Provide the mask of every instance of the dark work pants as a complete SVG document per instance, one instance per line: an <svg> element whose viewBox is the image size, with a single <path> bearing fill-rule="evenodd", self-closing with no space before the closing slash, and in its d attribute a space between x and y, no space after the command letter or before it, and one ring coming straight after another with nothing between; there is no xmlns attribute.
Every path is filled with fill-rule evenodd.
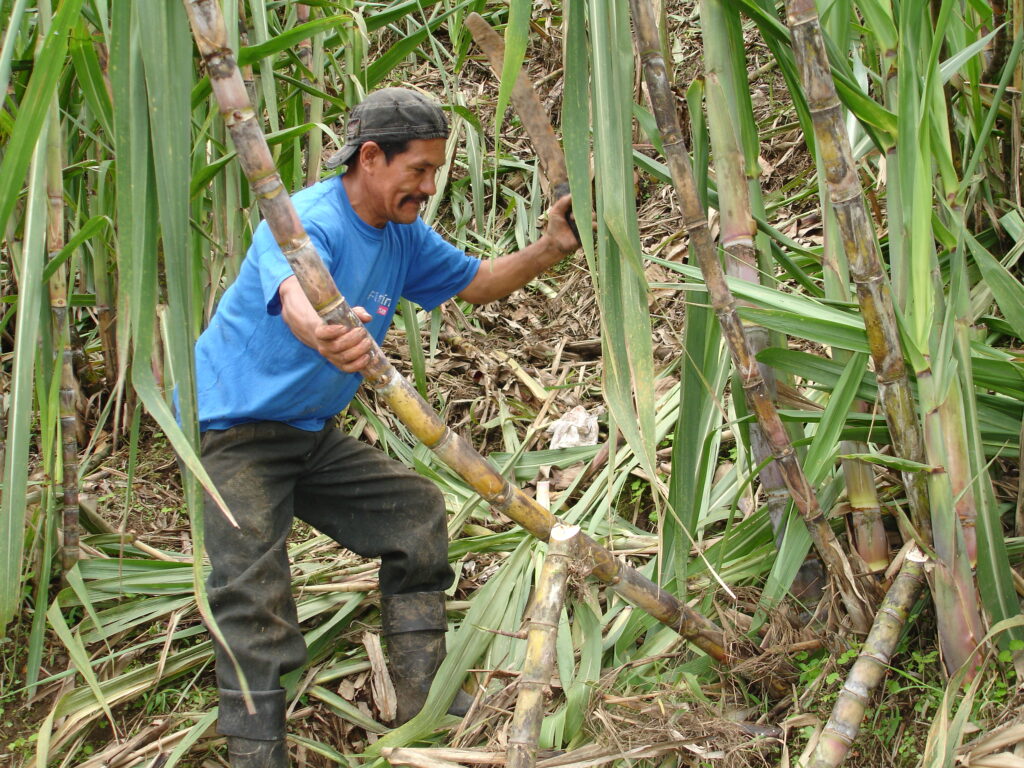
<svg viewBox="0 0 1024 768"><path fill-rule="evenodd" d="M279 422L256 422L221 430L207 430L202 437L202 463L240 527L234 528L208 495L205 508L205 544L212 566L207 590L213 615L247 681L257 713L247 714L237 673L223 647L216 643L216 668L220 699L219 729L222 734L260 739L280 738L284 733L284 694L280 687L280 676L305 664L306 648L298 623L285 544L295 516L363 557L380 557L379 586L383 594L446 590L454 577L447 560L446 512L440 491L429 481L379 451L329 425L319 432L307 432Z"/></svg>

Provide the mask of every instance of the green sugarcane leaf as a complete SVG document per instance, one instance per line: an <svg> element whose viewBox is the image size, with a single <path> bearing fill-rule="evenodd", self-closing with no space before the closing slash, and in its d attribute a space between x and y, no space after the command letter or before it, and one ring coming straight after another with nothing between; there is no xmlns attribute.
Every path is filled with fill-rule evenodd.
<svg viewBox="0 0 1024 768"><path fill-rule="evenodd" d="M73 31L70 41L70 53L78 83L93 115L99 120L103 135L111 137L113 129L113 108L96 51L95 43L84 22L81 18Z"/></svg>
<svg viewBox="0 0 1024 768"><path fill-rule="evenodd" d="M356 707L334 692L320 686L311 686L306 693L324 703L339 717L372 733L383 733L387 731L387 727L366 716Z"/></svg>
<svg viewBox="0 0 1024 768"><path fill-rule="evenodd" d="M565 690L566 702L565 729L568 734L573 735L579 732L590 709L590 699L601 672L602 642L602 628L600 619L589 604L581 601L573 601L573 617L572 630L574 647L580 651L580 661L573 677L571 686Z"/></svg>
<svg viewBox="0 0 1024 768"><path fill-rule="evenodd" d="M243 47L239 50L237 62L240 67L256 63L262 59L266 59L284 51L290 50L300 42L323 32L345 25L351 21L351 16L347 14L338 14L315 19L279 32L265 41L256 45Z"/></svg>
<svg viewBox="0 0 1024 768"><path fill-rule="evenodd" d="M884 55L895 55L899 40L899 36L893 19L891 6L886 2L879 0L857 0L856 4L865 18L866 25L877 46Z"/></svg>
<svg viewBox="0 0 1024 768"><path fill-rule="evenodd" d="M597 290L601 309L602 337L605 354L604 386L611 415L650 478L656 477L654 450L653 346L639 238L636 202L632 195L622 195L622 189L632 189L631 135L632 49L628 15L623 5L603 0L589 7L592 51L592 91L594 112L603 116L594 126L594 156L598 196Z"/></svg>
<svg viewBox="0 0 1024 768"><path fill-rule="evenodd" d="M530 0L510 0L508 22L504 32L504 54L496 109L495 132L500 131L516 79L522 68L528 42L531 7Z"/></svg>
<svg viewBox="0 0 1024 768"><path fill-rule="evenodd" d="M55 600L47 611L47 617L51 626L67 650L70 658L80 674L86 682L94 697L96 702L103 711L112 725L115 721L108 702L93 671L88 654L80 639L73 635L64 620L59 601Z"/></svg>
<svg viewBox="0 0 1024 768"><path fill-rule="evenodd" d="M900 472L917 473L926 473L930 474L944 471L942 468L897 457L873 453L855 453L853 454L842 454L839 458L857 460L889 468Z"/></svg>
<svg viewBox="0 0 1024 768"><path fill-rule="evenodd" d="M371 90L388 78L402 60L417 50L424 40L444 22L453 15L469 6L475 0L463 0L446 11L431 18L429 22L414 32L405 34L386 51L375 59L371 65L367 67L361 77L363 86L367 91Z"/></svg>
<svg viewBox="0 0 1024 768"><path fill-rule="evenodd" d="M461 625L454 635L449 637L448 654L438 672L422 711L407 723L393 730L367 750L368 755L377 756L384 747L404 745L427 734L442 715L464 678L467 670L480 658L495 639L495 634L480 629L500 628L505 621L521 622L521 599L513 599L513 594L520 592L519 598L526 599L525 590L517 589L523 582L530 560L529 555L536 542L525 538L501 565L497 573L486 582L471 600L470 607Z"/></svg>
<svg viewBox="0 0 1024 768"><path fill-rule="evenodd" d="M366 17L365 22L365 32L377 31L383 27L414 15L422 14L434 6L439 4L439 0L406 0L402 2L390 3L384 5L382 10ZM472 4L472 0L469 2L461 4L459 8L465 8Z"/></svg>
<svg viewBox="0 0 1024 768"><path fill-rule="evenodd" d="M837 451L840 443L840 436L853 403L857 396L858 389L867 367L867 354L862 353L851 356L839 381L830 398L803 463L804 469L811 486L815 487L821 483L834 462L834 455Z"/></svg>
<svg viewBox="0 0 1024 768"><path fill-rule="evenodd" d="M794 337L815 341L822 344L856 352L869 352L868 343L863 328L854 326L847 322L838 323L824 317L810 317L788 311L742 307L739 311L740 316L745 320Z"/></svg>
<svg viewBox="0 0 1024 768"><path fill-rule="evenodd" d="M0 93L7 94L10 82L12 60L16 43L22 31L22 24L28 0L15 0L5 20L6 29L4 33L2 47L0 47ZM5 134L10 132L5 129Z"/></svg>
<svg viewBox="0 0 1024 768"><path fill-rule="evenodd" d="M972 254L981 271L984 281L990 290L1005 318L1009 322L1018 338L1024 340L1024 285L992 255L980 245L972 249Z"/></svg>
<svg viewBox="0 0 1024 768"><path fill-rule="evenodd" d="M44 271L42 279L47 282L54 276L60 267L67 263L73 254L82 244L102 231L112 228L112 221L108 215L97 215L88 220L60 251L51 258Z"/></svg>
<svg viewBox="0 0 1024 768"><path fill-rule="evenodd" d="M965 63L987 49L990 42L1000 31L1003 27L1001 25L970 45L960 50L940 64L938 73L940 82L944 85L963 67Z"/></svg>
<svg viewBox="0 0 1024 768"><path fill-rule="evenodd" d="M23 244L21 251L18 311L15 335L13 369L10 381L3 492L0 502L0 582L10 587L0 591L0 637L18 610L21 597L21 570L24 542L27 475L23 469L29 465L29 452L34 414L33 384L42 313L45 299L46 283L42 280L46 237L46 211L45 166L46 134L51 129L44 120L33 153L29 180Z"/></svg>
<svg viewBox="0 0 1024 768"><path fill-rule="evenodd" d="M670 476L669 509L661 527L663 565L667 585L675 576L676 592L685 589L690 550L693 542L700 539L699 526L703 511L709 508L721 435L719 406L729 377L728 352L721 341L720 326L705 294L694 294L687 308L687 319L684 329L684 355L681 362L678 413L672 446L672 471Z"/></svg>
<svg viewBox="0 0 1024 768"><path fill-rule="evenodd" d="M21 102L16 121L0 162L0 223L6 223L14 209L32 158L33 149L43 133L42 126L50 106L56 85L64 66L70 31L80 12L82 0L62 0L52 20L44 40L34 59L31 77Z"/></svg>
<svg viewBox="0 0 1024 768"><path fill-rule="evenodd" d="M214 726L218 716L219 709L216 706L197 720L193 725L189 727L186 736L175 744L162 768L174 768L178 762L207 731Z"/></svg>

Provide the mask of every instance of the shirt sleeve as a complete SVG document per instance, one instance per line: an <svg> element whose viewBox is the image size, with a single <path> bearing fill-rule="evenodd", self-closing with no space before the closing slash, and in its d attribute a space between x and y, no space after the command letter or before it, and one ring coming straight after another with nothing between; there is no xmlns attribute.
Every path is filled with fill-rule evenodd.
<svg viewBox="0 0 1024 768"><path fill-rule="evenodd" d="M422 231L417 251L413 254L402 295L427 310L432 309L464 290L475 277L480 265L480 260L470 256L449 243L419 219L417 225Z"/></svg>
<svg viewBox="0 0 1024 768"><path fill-rule="evenodd" d="M253 238L253 247L258 254L261 286L267 312L271 315L280 315L281 305L278 289L283 281L294 274L293 270L274 239L265 222L261 222ZM331 253L326 247L325 240L319 227L307 225L306 231L328 269L330 269Z"/></svg>

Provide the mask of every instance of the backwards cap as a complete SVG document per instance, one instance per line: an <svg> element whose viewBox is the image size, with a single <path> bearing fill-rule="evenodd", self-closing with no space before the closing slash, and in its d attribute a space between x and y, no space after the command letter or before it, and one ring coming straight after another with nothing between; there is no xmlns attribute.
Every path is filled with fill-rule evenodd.
<svg viewBox="0 0 1024 768"><path fill-rule="evenodd" d="M438 104L428 97L409 89L393 87L373 92L352 109L347 124L347 139L344 147L325 162L325 167L331 169L346 165L362 144L368 140L380 143L422 139L448 138L449 128L444 113Z"/></svg>

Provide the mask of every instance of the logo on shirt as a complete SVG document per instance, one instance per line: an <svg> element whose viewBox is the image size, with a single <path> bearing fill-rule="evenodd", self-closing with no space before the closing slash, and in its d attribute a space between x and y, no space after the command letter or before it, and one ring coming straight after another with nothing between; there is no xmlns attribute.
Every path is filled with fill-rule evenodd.
<svg viewBox="0 0 1024 768"><path fill-rule="evenodd" d="M368 295L368 303L372 306L373 303L377 303L377 314L381 316L387 315L393 302L391 297L379 291L373 290Z"/></svg>

